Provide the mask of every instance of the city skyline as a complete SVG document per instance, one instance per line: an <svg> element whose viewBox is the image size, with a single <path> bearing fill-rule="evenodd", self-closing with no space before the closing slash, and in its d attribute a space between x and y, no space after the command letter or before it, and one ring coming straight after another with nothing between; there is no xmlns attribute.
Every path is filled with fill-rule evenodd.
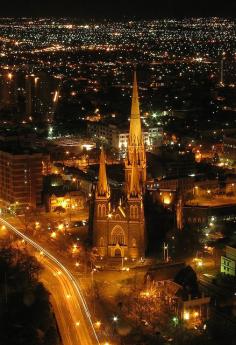
<svg viewBox="0 0 236 345"><path fill-rule="evenodd" d="M72 1L28 1L3 4L4 11L13 17L0 17L0 318L0 345L169 345L236 345L236 145L236 19L226 17L235 14L233 0L225 6L201 0L197 3L168 0L162 3L150 0L137 4L122 0L115 3Z"/></svg>
<svg viewBox="0 0 236 345"><path fill-rule="evenodd" d="M44 16L48 17L52 16L57 17L66 16L81 19L94 19L98 20L103 19L119 20L128 19L141 19L170 18L197 17L205 17L220 16L233 18L235 16L236 6L235 1L231 0L227 1L227 4L218 3L212 0L208 1L200 0L193 3L186 0L169 0L160 3L154 0L150 0L140 3L133 3L122 0L115 2L104 0L97 2L80 0L58 1L54 0L48 1L44 0L36 2L32 0L25 0L21 1L15 0L14 4L6 2L1 5L1 16L20 17L37 17Z"/></svg>

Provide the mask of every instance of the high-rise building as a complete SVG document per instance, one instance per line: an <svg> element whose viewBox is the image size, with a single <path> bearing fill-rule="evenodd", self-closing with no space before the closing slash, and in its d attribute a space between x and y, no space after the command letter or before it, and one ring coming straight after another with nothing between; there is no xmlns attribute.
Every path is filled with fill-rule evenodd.
<svg viewBox="0 0 236 345"><path fill-rule="evenodd" d="M93 222L93 244L98 250L100 257L129 257L133 259L144 257L146 245L144 207L143 206L143 194L145 186L146 176L146 158L141 129L141 122L139 110L137 81L135 74L130 129L130 137L126 163L125 165L126 173L125 177L126 183L126 189L124 197L118 203L113 200L107 178L106 171L105 156L103 150L101 151L99 173L95 194Z"/></svg>
<svg viewBox="0 0 236 345"><path fill-rule="evenodd" d="M34 152L30 150L15 148L0 149L0 199L7 205L15 204L22 205L28 205L35 207L42 203L43 177L44 173L46 173L49 165L49 156L46 154L38 152Z"/></svg>
<svg viewBox="0 0 236 345"><path fill-rule="evenodd" d="M35 85L37 82L34 75L27 75L26 78L25 91L26 89L26 101L25 99L26 105L26 118L32 120L32 116L34 113L34 109L33 102L35 95Z"/></svg>
<svg viewBox="0 0 236 345"><path fill-rule="evenodd" d="M12 107L16 105L17 95L16 81L16 77L12 72L8 71L3 71L0 78L0 104L1 108L8 108Z"/></svg>
<svg viewBox="0 0 236 345"><path fill-rule="evenodd" d="M58 101L58 90L56 94L55 93L58 88L58 81L51 76L43 72L36 75L30 74L26 76L25 86L26 108L26 115L27 119L39 121L48 121L48 115L52 110L52 106L53 108L55 102Z"/></svg>

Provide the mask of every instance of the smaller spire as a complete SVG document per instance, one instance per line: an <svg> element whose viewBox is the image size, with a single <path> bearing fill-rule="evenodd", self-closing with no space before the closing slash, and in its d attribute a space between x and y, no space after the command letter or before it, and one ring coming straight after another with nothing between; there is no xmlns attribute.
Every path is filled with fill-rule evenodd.
<svg viewBox="0 0 236 345"><path fill-rule="evenodd" d="M107 179L106 170L106 165L105 154L103 148L101 148L100 160L99 173L97 188L97 195L99 196L103 196L108 197L110 193L109 191L109 187Z"/></svg>

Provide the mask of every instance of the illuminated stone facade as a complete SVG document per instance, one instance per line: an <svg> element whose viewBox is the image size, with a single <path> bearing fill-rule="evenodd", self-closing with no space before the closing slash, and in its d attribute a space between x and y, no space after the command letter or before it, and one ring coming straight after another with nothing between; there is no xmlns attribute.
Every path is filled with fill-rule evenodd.
<svg viewBox="0 0 236 345"><path fill-rule="evenodd" d="M130 127L130 137L129 144L125 166L125 178L126 186L124 202L120 201L117 205L113 203L106 175L105 156L102 149L100 160L100 165L98 183L96 188L94 213L93 234L93 244L98 250L100 257L128 257L134 259L144 257L146 245L145 232L145 221L143 203L143 195L145 187L146 175L146 157L141 128L141 121L139 109L138 92L136 77L135 74Z"/></svg>

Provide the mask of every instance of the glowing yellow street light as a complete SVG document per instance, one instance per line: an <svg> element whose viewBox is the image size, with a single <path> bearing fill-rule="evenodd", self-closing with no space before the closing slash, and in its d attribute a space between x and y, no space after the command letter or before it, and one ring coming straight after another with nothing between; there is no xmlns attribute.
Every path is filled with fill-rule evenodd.
<svg viewBox="0 0 236 345"><path fill-rule="evenodd" d="M58 230L63 230L64 228L64 224L62 223L58 225Z"/></svg>
<svg viewBox="0 0 236 345"><path fill-rule="evenodd" d="M57 236L56 232L52 232L50 236L51 238L55 239Z"/></svg>
<svg viewBox="0 0 236 345"><path fill-rule="evenodd" d="M189 312L185 311L184 314L184 320L189 320L190 316Z"/></svg>
<svg viewBox="0 0 236 345"><path fill-rule="evenodd" d="M12 80L13 76L13 74L12 73L8 73L8 76L7 76L10 81Z"/></svg>
<svg viewBox="0 0 236 345"><path fill-rule="evenodd" d="M95 326L98 330L101 326L101 321L96 321Z"/></svg>
<svg viewBox="0 0 236 345"><path fill-rule="evenodd" d="M203 265L202 259L201 261L200 259L197 263L198 268L199 267L202 267Z"/></svg>
<svg viewBox="0 0 236 345"><path fill-rule="evenodd" d="M113 321L116 322L118 321L118 317L117 316L113 316Z"/></svg>

